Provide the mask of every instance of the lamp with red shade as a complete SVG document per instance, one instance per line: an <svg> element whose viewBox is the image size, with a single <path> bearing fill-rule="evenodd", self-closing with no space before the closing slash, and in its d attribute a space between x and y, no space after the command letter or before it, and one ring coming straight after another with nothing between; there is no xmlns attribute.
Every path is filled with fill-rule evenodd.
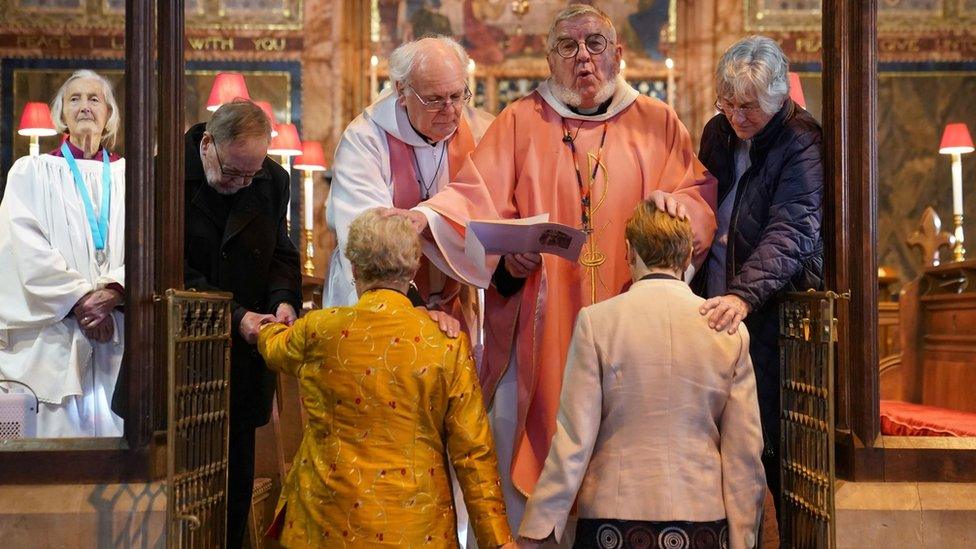
<svg viewBox="0 0 976 549"><path fill-rule="evenodd" d="M35 157L39 155L39 137L53 136L58 133L54 125L51 113L48 104L41 102L28 102L25 106L22 113L18 130L19 135L30 137L30 156Z"/></svg>
<svg viewBox="0 0 976 549"><path fill-rule="evenodd" d="M273 138L278 135L277 129L276 131L277 122L270 102L264 101L255 101L255 104L261 108L265 113L268 118L271 125L271 137Z"/></svg>
<svg viewBox="0 0 976 549"><path fill-rule="evenodd" d="M950 123L945 127L940 146L939 154L947 154L951 156L951 164L953 199L953 218L955 229L954 235L955 241L953 251L954 261L963 261L965 257L963 223L962 164L960 155L973 152L974 147L972 139L965 123Z"/></svg>
<svg viewBox="0 0 976 549"><path fill-rule="evenodd" d="M314 277L314 264L312 260L314 256L313 238L314 226L313 199L313 188L314 182L313 173L317 171L325 171L327 168L321 143L312 141L304 141L302 145L302 154L295 159L294 167L303 172L304 223L306 246L306 260L304 264L305 273Z"/></svg>
<svg viewBox="0 0 976 549"><path fill-rule="evenodd" d="M802 108L806 109L806 104L799 73L794 72L788 72L789 80L789 94L791 99Z"/></svg>
<svg viewBox="0 0 976 549"><path fill-rule="evenodd" d="M231 102L237 99L250 99L244 77L241 73L227 72L217 74L208 99L207 106L207 110L212 112L217 110L221 105Z"/></svg>
<svg viewBox="0 0 976 549"><path fill-rule="evenodd" d="M283 123L276 126L278 134L273 138L269 146L268 154L281 157L280 163L287 173L290 180L291 174L290 157L302 155L302 145L295 125L290 123ZM288 228L290 233L290 208L287 209Z"/></svg>

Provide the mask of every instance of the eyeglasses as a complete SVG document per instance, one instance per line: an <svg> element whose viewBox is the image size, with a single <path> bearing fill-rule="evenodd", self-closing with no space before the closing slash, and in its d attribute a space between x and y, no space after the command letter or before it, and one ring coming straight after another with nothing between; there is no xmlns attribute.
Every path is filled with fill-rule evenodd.
<svg viewBox="0 0 976 549"><path fill-rule="evenodd" d="M462 93L456 93L446 97L441 97L430 99L426 99L417 93L414 88L408 86L410 90L417 98L427 112L438 112L449 106L462 106L468 102L472 96L470 89L466 85Z"/></svg>
<svg viewBox="0 0 976 549"><path fill-rule="evenodd" d="M568 59L576 57L579 51L579 45L581 42L569 37L558 40L552 50L562 57ZM585 37L582 42L589 53L593 55L598 55L604 52L611 42L604 36L600 34L592 34Z"/></svg>
<svg viewBox="0 0 976 549"><path fill-rule="evenodd" d="M251 173L240 172L233 170L228 170L223 167L219 154L217 144L215 139L212 139L214 153L216 157L221 174L225 179L237 179L239 178L243 180L244 185L248 185L253 180L265 177L266 173L263 168L255 172Z"/></svg>
<svg viewBox="0 0 976 549"><path fill-rule="evenodd" d="M727 118L732 118L735 114L737 112L747 118L751 117L760 111L761 106L757 104L753 105L736 107L727 101L719 99L715 103L714 105L716 109L726 115Z"/></svg>

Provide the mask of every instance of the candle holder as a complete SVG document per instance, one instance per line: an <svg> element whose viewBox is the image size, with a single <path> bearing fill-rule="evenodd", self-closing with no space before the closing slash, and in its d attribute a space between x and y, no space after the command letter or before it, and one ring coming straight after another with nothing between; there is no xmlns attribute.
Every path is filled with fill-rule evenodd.
<svg viewBox="0 0 976 549"><path fill-rule="evenodd" d="M303 172L303 211L306 261L303 266L306 275L314 276L314 246L313 242L314 234L314 185L313 172L318 171L323 171L327 170L321 143L306 140L302 145L302 155L295 160L295 167Z"/></svg>
<svg viewBox="0 0 976 549"><path fill-rule="evenodd" d="M964 247L963 216L962 214L957 214L953 216L954 226L954 239L955 243L953 247L953 260L957 262L964 261L966 251Z"/></svg>
<svg viewBox="0 0 976 549"><path fill-rule="evenodd" d="M940 154L950 155L951 161L954 232L955 243L953 249L954 261L959 262L965 260L963 221L964 212L963 205L963 184L961 155L975 151L967 126L963 123L950 123L945 128L939 150Z"/></svg>

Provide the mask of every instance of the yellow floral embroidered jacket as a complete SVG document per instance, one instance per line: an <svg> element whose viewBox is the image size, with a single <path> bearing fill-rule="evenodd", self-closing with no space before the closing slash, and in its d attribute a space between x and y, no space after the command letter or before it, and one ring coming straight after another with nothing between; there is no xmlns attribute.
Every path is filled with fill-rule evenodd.
<svg viewBox="0 0 976 549"><path fill-rule="evenodd" d="M456 547L456 520L447 463L453 463L480 548L495 547L511 539L498 477L496 456L467 337L449 339L425 313L412 307L408 299L396 291L381 289L366 292L355 306L314 311L288 327L281 324L267 324L259 334L258 347L270 368L298 377L308 421L301 444L283 488L276 515L281 527L281 542L288 547L347 546Z"/></svg>

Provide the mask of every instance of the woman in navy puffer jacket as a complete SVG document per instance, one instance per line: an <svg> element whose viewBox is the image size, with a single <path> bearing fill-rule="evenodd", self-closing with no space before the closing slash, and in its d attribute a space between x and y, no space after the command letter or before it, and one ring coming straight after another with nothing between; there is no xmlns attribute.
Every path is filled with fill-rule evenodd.
<svg viewBox="0 0 976 549"><path fill-rule="evenodd" d="M742 321L750 332L750 354L754 364L765 445L763 455L767 482L779 505L779 401L778 304L783 293L822 287L823 249L821 230L824 183L822 129L813 117L789 98L788 60L773 39L755 35L730 46L718 64L716 88L718 114L704 127L699 158L718 182L717 232L706 262L697 273L692 287L707 300L701 310L714 329L734 332Z"/></svg>

